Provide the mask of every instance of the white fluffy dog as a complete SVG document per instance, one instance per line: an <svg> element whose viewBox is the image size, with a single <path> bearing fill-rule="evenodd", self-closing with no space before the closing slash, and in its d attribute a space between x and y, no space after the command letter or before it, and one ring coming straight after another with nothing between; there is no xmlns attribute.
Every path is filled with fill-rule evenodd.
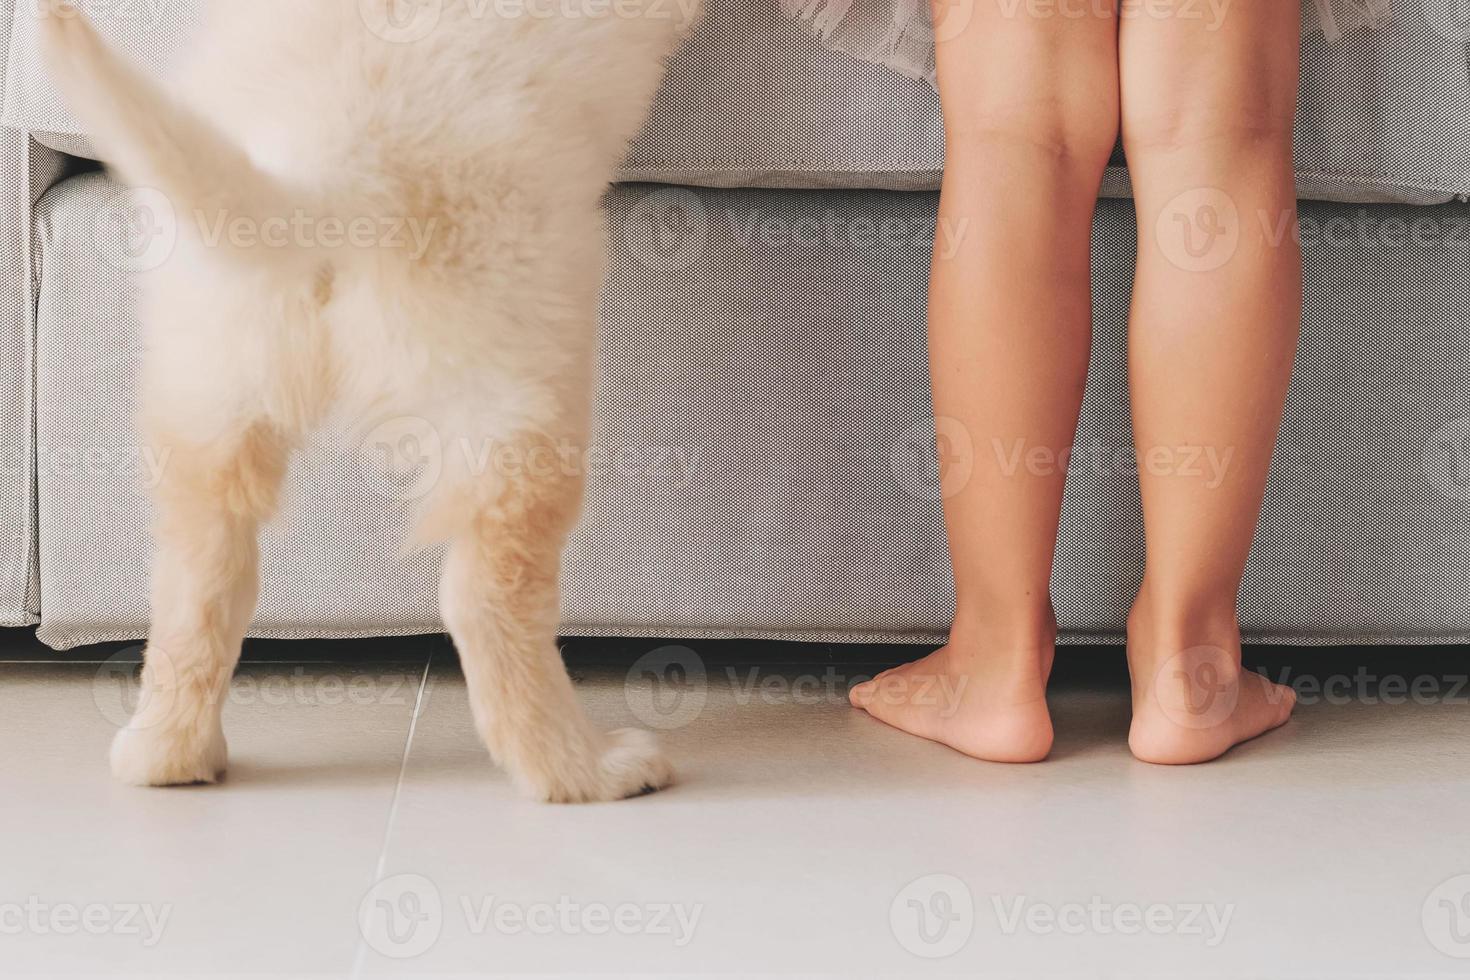
<svg viewBox="0 0 1470 980"><path fill-rule="evenodd" d="M669 57L700 15L691 0L587 0L581 12L557 0L303 0L214 0L192 69L167 92L113 54L68 1L42 10L41 37L52 74L102 156L130 184L166 194L179 220L176 251L145 279L147 348L141 383L141 430L169 462L157 491L151 627L137 714L112 745L112 771L128 783L158 785L214 781L227 765L220 712L258 594L257 529L273 510L290 449L330 408L359 419L413 417L431 424L445 447L476 447L474 452L445 451L442 475L424 500L419 539L448 544L441 587L442 614L461 655L478 732L527 793L551 801L610 801L666 786L672 769L645 731L595 731L579 706L555 645L560 552L581 505L582 473L544 463L586 443L605 235L600 199L648 109ZM342 241L266 243L287 223L349 230ZM430 233L411 250L396 236L369 233L408 224Z"/></svg>

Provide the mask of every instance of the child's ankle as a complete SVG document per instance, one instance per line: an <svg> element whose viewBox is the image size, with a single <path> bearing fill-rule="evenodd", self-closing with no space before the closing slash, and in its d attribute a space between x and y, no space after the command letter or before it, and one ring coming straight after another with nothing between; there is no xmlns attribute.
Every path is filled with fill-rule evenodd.
<svg viewBox="0 0 1470 980"><path fill-rule="evenodd" d="M1017 616L1012 609L989 613L972 608L957 613L950 635L950 647L955 654L975 653L993 661L1009 660L1024 663L1051 656L1055 649L1057 628L1054 614L1049 606L1043 610Z"/></svg>
<svg viewBox="0 0 1470 980"><path fill-rule="evenodd" d="M1127 625L1130 652L1146 653L1151 650L1177 650L1206 645L1233 649L1239 646L1239 627L1234 594L1204 595L1170 594L1151 589L1146 582L1129 613Z"/></svg>

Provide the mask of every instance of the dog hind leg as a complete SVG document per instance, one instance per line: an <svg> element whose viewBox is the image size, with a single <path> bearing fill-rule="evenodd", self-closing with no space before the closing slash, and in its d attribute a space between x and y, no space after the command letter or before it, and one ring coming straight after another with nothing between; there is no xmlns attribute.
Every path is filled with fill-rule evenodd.
<svg viewBox="0 0 1470 980"><path fill-rule="evenodd" d="M555 644L559 610L558 583L561 551L580 507L583 477L562 472L528 474L521 465L515 473L493 475L455 506L465 508L445 557L441 587L442 614L460 654L478 731L488 748L528 795L551 802L585 802L614 800L657 790L672 781L673 771L650 733L628 728L605 735L595 729L583 712ZM511 456L523 460L552 458L543 438L527 438L509 447Z"/></svg>
<svg viewBox="0 0 1470 980"><path fill-rule="evenodd" d="M227 752L220 717L258 592L258 527L273 509L288 455L283 440L266 425L251 425L207 445L181 444L166 437L151 440L166 461L155 496L155 546L151 585L151 625L136 713L114 740L111 756L112 773L121 781L137 785L171 785L215 781L225 768Z"/></svg>

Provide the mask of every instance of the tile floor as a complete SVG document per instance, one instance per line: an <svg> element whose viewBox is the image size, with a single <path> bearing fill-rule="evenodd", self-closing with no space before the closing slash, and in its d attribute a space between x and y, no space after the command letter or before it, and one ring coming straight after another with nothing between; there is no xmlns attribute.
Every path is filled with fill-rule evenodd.
<svg viewBox="0 0 1470 980"><path fill-rule="evenodd" d="M657 726L683 777L673 790L620 804L555 808L520 801L475 744L462 677L442 640L252 646L226 711L233 766L222 786L148 791L116 785L106 775L105 746L130 697L134 648L59 656L22 643L0 666L0 975L285 976L620 974L1334 977L1465 977L1470 971L1470 651L1284 652L1264 669L1290 674L1306 701L1292 725L1207 767L1166 770L1133 762L1124 745L1129 703L1117 650L1067 650L1060 659L1053 706L1060 737L1052 761L1029 768L982 764L891 731L846 707L843 692L863 650L702 646L626 666L661 643L573 647L583 701L603 727Z"/></svg>

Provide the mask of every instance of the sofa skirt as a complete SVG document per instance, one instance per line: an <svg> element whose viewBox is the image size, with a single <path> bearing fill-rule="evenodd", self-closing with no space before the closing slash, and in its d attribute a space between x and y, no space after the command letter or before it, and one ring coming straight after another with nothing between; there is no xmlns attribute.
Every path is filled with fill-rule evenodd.
<svg viewBox="0 0 1470 980"><path fill-rule="evenodd" d="M20 131L0 126L0 627L35 625L39 612L36 523L34 417L34 349L37 275L33 207L44 192L63 177L67 164L65 156L38 144ZM0 26L0 40L6 33Z"/></svg>
<svg viewBox="0 0 1470 980"><path fill-rule="evenodd" d="M589 504L566 558L563 622L567 635L788 638L841 641L937 642L953 612L926 372L925 297L937 199L931 192L711 190L626 184L609 193L611 267L602 310L602 367L594 447L580 459L591 477ZM1470 637L1470 262L1470 208L1309 204L1301 205L1306 275L1305 333L1262 520L1239 601L1248 638L1283 643L1464 642ZM148 486L162 466L135 437L131 420L139 342L132 252L106 214L119 188L92 172L58 183L37 206L39 290L35 344L41 639L55 647L141 637L147 630ZM263 532L263 592L251 635L280 637L380 635L438 631L435 554L403 551L409 513L401 479L364 463L373 448L329 426L293 465L280 517ZM1102 201L1094 230L1095 339L1082 423L1070 464L1053 590L1066 640L1118 637L1143 570L1144 550L1125 373L1126 318L1137 243L1131 202ZM948 452L994 452L979 441Z"/></svg>

